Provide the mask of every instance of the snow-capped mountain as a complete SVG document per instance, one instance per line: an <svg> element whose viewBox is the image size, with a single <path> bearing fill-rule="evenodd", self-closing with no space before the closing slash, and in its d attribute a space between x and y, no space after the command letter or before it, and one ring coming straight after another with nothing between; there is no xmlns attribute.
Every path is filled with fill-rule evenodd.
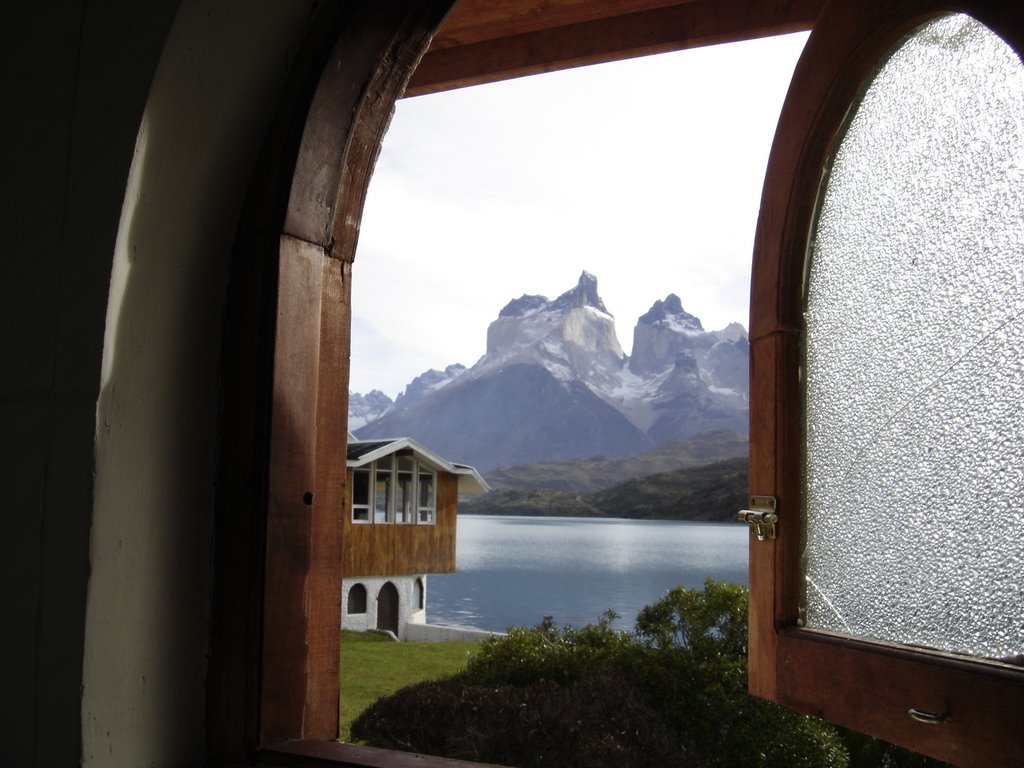
<svg viewBox="0 0 1024 768"><path fill-rule="evenodd" d="M356 430L366 424L383 416L394 404L391 398L380 390L375 389L364 395L359 393L349 393L349 404L348 427L350 431Z"/></svg>
<svg viewBox="0 0 1024 768"><path fill-rule="evenodd" d="M624 457L664 441L719 429L747 431L747 337L743 327L735 323L720 331L705 331L697 318L685 312L679 298L673 294L655 304L636 324L632 357L625 356L618 341L614 321L597 292L597 279L585 271L576 286L554 300L527 294L507 304L487 330L487 353L472 367L450 366L443 372L432 370L418 377L383 415L355 430L361 438L411 436L448 456L485 470L504 465L599 455Z"/></svg>
<svg viewBox="0 0 1024 768"><path fill-rule="evenodd" d="M578 380L601 397L602 391L614 386L627 359L618 342L613 316L608 312L597 292L597 278L584 271L576 287L551 302L542 296L525 295L509 303L487 330L487 353L472 369L472 375L481 375L513 364L534 364L543 366L559 381L568 382Z"/></svg>
<svg viewBox="0 0 1024 768"><path fill-rule="evenodd" d="M448 366L442 371L435 369L430 369L414 379L404 388L403 392L399 394L394 402L394 407L399 408L407 406L426 395L439 389L467 371L466 366L459 364L453 364Z"/></svg>

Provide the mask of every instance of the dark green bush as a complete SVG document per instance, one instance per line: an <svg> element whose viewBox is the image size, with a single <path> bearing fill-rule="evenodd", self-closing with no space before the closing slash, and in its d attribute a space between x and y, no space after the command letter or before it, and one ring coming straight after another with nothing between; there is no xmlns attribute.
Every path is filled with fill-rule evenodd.
<svg viewBox="0 0 1024 768"><path fill-rule="evenodd" d="M354 721L351 735L374 745L458 758L531 768L549 766L588 768L638 768L657 765L681 765L683 757L675 737L644 694L630 681L611 671L566 684L542 680L523 685L476 686L453 680L417 684L376 702Z"/></svg>
<svg viewBox="0 0 1024 768"><path fill-rule="evenodd" d="M518 766L689 766L709 768L934 768L938 763L861 735L844 731L749 695L746 691L747 589L708 580L701 591L677 587L639 613L634 634L613 630L611 612L591 626L559 628L549 617L531 629L513 628L506 637L488 639L463 672L447 681L423 683L403 690L372 705L352 725L352 736L380 746Z"/></svg>
<svg viewBox="0 0 1024 768"><path fill-rule="evenodd" d="M627 651L634 644L630 635L612 629L611 624L617 616L610 611L604 614L597 623L578 629L568 626L561 629L548 617L531 629L512 626L505 637L493 637L483 641L480 651L471 658L465 671L459 678L468 683L480 685L523 685L543 680L564 683L575 682L583 677L605 669L619 655Z"/></svg>

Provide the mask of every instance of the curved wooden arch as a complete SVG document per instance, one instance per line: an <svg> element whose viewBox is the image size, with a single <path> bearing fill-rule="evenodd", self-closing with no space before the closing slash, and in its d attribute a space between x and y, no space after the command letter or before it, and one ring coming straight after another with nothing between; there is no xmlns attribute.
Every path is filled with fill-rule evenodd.
<svg viewBox="0 0 1024 768"><path fill-rule="evenodd" d="M295 738L333 739L337 736L340 629L341 527L345 479L344 457L347 438L347 402L337 393L347 391L349 346L351 270L367 186L396 101L452 2L448 0L419 3L369 2L347 4L345 18L311 99L294 168L279 250L266 540L260 742L265 745Z"/></svg>
<svg viewBox="0 0 1024 768"><path fill-rule="evenodd" d="M863 2L844 1L829 4L815 26L799 62L780 119L765 178L755 245L751 289L751 368L750 493L777 497L778 539L750 544L750 692L958 764L1011 765L1024 761L1024 747L1012 737L1018 712L1024 707L1024 675L934 653L917 653L890 646L827 637L798 628L802 441L801 432L800 373L805 262L815 209L833 146L852 106L878 66L905 35L932 18L949 13L969 13L1001 36L1020 54L1024 40L1024 12L995 0ZM916 725L907 716L906 699L932 703L938 712L965 689L973 694L958 718L940 727ZM864 691L864 681L877 676L892 684Z"/></svg>

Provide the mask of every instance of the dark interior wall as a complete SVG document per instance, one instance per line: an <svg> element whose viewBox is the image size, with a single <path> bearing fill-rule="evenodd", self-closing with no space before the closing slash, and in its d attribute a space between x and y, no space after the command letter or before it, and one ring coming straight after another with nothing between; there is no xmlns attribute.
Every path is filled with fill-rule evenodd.
<svg viewBox="0 0 1024 768"><path fill-rule="evenodd" d="M93 442L111 258L136 135L152 77L178 0L156 0L142 4L120 0L100 2L7 3L2 13L3 167L0 184L5 237L0 265L0 437L0 503L4 529L0 539L0 626L4 627L0 685L4 710L5 762L14 765L75 765L79 761L83 640L93 488Z"/></svg>
<svg viewBox="0 0 1024 768"><path fill-rule="evenodd" d="M0 265L0 507L4 528L0 541L0 626L4 627L0 666L5 738L4 762L13 765L186 765L201 760L217 399L217 362L227 266L246 181L309 14L311 2L205 0L83 1L5 4L0 26L4 106L2 194L5 239Z"/></svg>

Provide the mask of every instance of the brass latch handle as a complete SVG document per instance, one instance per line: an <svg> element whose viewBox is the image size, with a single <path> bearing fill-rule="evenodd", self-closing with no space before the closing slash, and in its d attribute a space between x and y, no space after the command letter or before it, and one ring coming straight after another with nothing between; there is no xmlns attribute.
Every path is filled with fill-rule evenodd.
<svg viewBox="0 0 1024 768"><path fill-rule="evenodd" d="M944 712L940 713L921 710L914 708L909 708L908 713L910 718L918 722L928 724L940 724L946 721L948 714Z"/></svg>
<svg viewBox="0 0 1024 768"><path fill-rule="evenodd" d="M778 522L778 517L776 511L776 498L769 496L752 496L750 502L751 509L741 510L738 514L738 520L746 523L750 526L751 536L759 541L772 540L776 539L776 530Z"/></svg>

